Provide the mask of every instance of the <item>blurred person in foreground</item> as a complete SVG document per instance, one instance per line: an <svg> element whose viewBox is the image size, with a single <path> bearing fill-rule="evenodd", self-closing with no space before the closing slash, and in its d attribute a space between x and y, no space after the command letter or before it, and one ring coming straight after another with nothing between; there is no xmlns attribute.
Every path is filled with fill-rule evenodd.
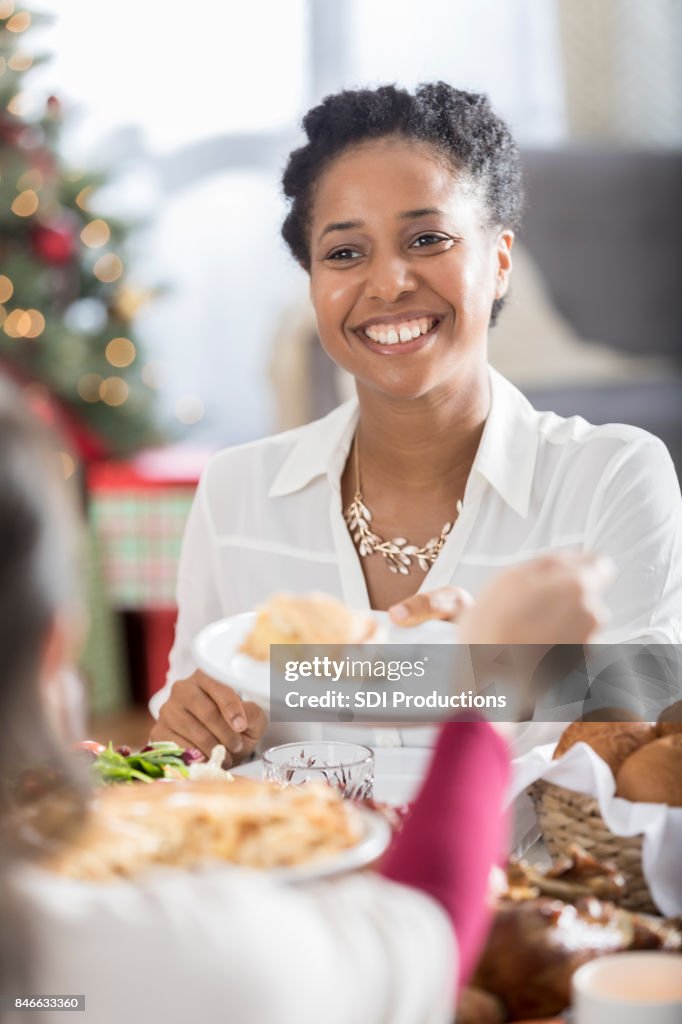
<svg viewBox="0 0 682 1024"><path fill-rule="evenodd" d="M457 991L470 976L487 929L486 890L491 866L499 858L504 842L503 804L509 766L504 742L488 722L470 720L464 733L450 722L440 731L428 773L408 818L377 869L309 885L287 886L266 875L223 864L194 872L164 868L109 884L83 882L52 874L40 866L41 857L72 840L88 817L89 785L69 759L58 733L64 720L63 669L74 661L84 629L77 585L78 521L60 475L60 463L46 436L11 393L0 389L0 903L4 911L0 940L0 993L6 996L84 993L86 1019L108 1024L131 1018L182 1024L193 1014L206 1021L226 1020L256 1024L380 1024L437 1024L451 1022ZM25 770L48 766L53 787L42 795L40 832L15 827L16 782ZM61 1022L62 1011L42 1010L41 1020ZM21 1012L10 1011L7 1021L21 1020Z"/></svg>
<svg viewBox="0 0 682 1024"><path fill-rule="evenodd" d="M267 726L263 710L197 669L191 642L207 623L253 609L277 591L325 591L357 609L389 610L394 623L409 627L434 617L458 622L461 639L480 644L580 644L590 637L604 643L679 643L682 639L682 501L671 458L660 440L633 426L599 425L535 410L517 389L488 365L488 333L502 310L512 273L512 249L523 206L520 154L509 130L484 97L439 82L422 85L413 93L391 86L330 95L304 117L305 143L290 155L282 181L289 208L281 233L308 278L321 344L331 358L355 378L357 397L317 422L217 454L203 475L187 526L178 578L178 621L166 687L151 700L154 739L170 739L208 751L220 741L236 763L251 754ZM429 745L436 733L427 729L385 730L342 724L324 726L324 736L373 744ZM615 569L602 603L593 596L607 581L607 563ZM535 726L525 736L538 742Z"/></svg>
<svg viewBox="0 0 682 1024"><path fill-rule="evenodd" d="M376 870L303 886L286 886L263 874L225 865L195 872L167 869L151 870L137 880L98 885L50 874L40 867L41 856L73 838L88 817L89 785L65 753L63 727L73 709L62 683L83 639L84 619L78 588L79 522L61 475L61 464L46 435L21 406L15 394L0 388L0 904L4 912L0 937L0 991L4 994L86 994L86 1013L99 1024L112 1024L130 1016L179 1024L196 1012L204 1020L250 1021L254 1024L318 1024L451 1022L457 991L471 975L487 928L486 891L491 865L501 857L505 839L503 806L510 764L502 737L486 721L449 722L439 731L430 766L408 818ZM47 765L57 785L42 807L43 827L40 835L13 828L15 783L24 770ZM554 629L569 612L564 602L556 605ZM582 598L574 600L572 616L581 619Z"/></svg>

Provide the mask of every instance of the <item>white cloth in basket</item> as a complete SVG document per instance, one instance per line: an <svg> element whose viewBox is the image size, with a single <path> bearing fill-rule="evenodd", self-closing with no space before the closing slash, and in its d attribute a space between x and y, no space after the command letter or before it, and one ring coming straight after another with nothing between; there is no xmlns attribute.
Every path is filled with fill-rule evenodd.
<svg viewBox="0 0 682 1024"><path fill-rule="evenodd" d="M650 803L634 803L615 796L615 781L608 765L586 744L581 742L576 744L557 761L552 761L555 744L539 746L513 761L513 775L510 795L512 800L523 799L526 788L539 779L594 797L597 801L604 821L613 834L624 837L643 834L642 869L654 901L665 916L682 915L682 808Z"/></svg>

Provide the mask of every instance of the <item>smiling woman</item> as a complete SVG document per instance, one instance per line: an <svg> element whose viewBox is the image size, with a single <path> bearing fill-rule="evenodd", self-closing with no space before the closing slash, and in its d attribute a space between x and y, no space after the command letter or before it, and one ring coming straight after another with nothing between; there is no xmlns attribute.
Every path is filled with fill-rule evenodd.
<svg viewBox="0 0 682 1024"><path fill-rule="evenodd" d="M422 85L413 94L391 86L330 95L303 118L307 141L291 155L282 180L289 207L282 234L309 279L321 343L332 359L354 376L358 397L315 424L218 454L207 468L188 524L178 585L179 619L167 686L151 703L159 719L152 735L206 749L219 737L237 761L253 750L265 724L251 705L195 669L192 639L210 621L251 609L276 591L325 591L357 609L389 609L394 622L408 626L428 618L455 619L463 641L487 643L581 643L596 636L605 642L679 642L682 638L682 535L679 486L662 442L638 429L614 424L603 427L534 410L517 390L487 365L488 330L501 311L512 270L512 248L523 202L519 157L512 135L485 98L441 83ZM433 736L414 729L389 734L341 725L324 730L360 742L429 743Z"/></svg>

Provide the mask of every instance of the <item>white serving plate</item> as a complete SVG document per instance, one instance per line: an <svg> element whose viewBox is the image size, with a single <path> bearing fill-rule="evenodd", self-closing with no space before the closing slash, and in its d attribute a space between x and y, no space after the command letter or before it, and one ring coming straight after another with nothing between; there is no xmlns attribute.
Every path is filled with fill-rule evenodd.
<svg viewBox="0 0 682 1024"><path fill-rule="evenodd" d="M256 701L267 708L270 697L270 662L261 662L237 651L255 621L256 612L246 612L218 621L207 626L195 637L193 649L198 666L211 677L236 689L245 696ZM386 612L369 612L381 628L382 643L419 647L424 644L448 644L456 642L456 629L452 624L438 621L429 622L408 629L391 624Z"/></svg>
<svg viewBox="0 0 682 1024"><path fill-rule="evenodd" d="M195 871L217 871L223 869L245 871L251 870L257 874L267 876L285 884L295 884L311 882L334 877L366 867L382 855L391 841L392 833L390 826L383 815L354 804L350 809L353 815L358 817L361 829L361 838L356 845L320 861L295 866L270 869L250 869L218 860L209 860ZM25 870L28 878L34 877L40 885L55 889L55 898L63 896L65 910L71 913L73 906L70 893L74 887L98 888L101 892L114 894L116 885L108 881L86 882L55 874L46 869L32 866ZM169 881L175 873L178 877L187 877L193 869L149 865L146 874L158 877L162 874Z"/></svg>
<svg viewBox="0 0 682 1024"><path fill-rule="evenodd" d="M385 818L380 814L358 806L352 806L352 813L358 815L362 822L363 836L356 845L322 861L290 867L272 869L266 872L268 876L287 884L295 884L316 881L344 874L367 866L381 856L389 844L392 837L391 829Z"/></svg>

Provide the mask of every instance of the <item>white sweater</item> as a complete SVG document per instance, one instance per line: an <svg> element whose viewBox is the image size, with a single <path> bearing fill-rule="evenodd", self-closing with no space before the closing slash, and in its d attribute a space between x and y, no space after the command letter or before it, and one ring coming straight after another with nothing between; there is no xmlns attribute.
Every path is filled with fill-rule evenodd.
<svg viewBox="0 0 682 1024"><path fill-rule="evenodd" d="M35 994L85 994L84 1024L118 1024L126 1020L144 1020L146 1024L301 1024L439 1024L452 1021L455 968L454 938L446 915L429 896L385 880L371 872L304 886L285 886L257 873L227 866L193 873L158 868L137 883L91 884L59 878L33 868L22 870L18 883L28 902L34 937L32 968ZM41 1024L65 1024L64 1012L41 1011Z"/></svg>

